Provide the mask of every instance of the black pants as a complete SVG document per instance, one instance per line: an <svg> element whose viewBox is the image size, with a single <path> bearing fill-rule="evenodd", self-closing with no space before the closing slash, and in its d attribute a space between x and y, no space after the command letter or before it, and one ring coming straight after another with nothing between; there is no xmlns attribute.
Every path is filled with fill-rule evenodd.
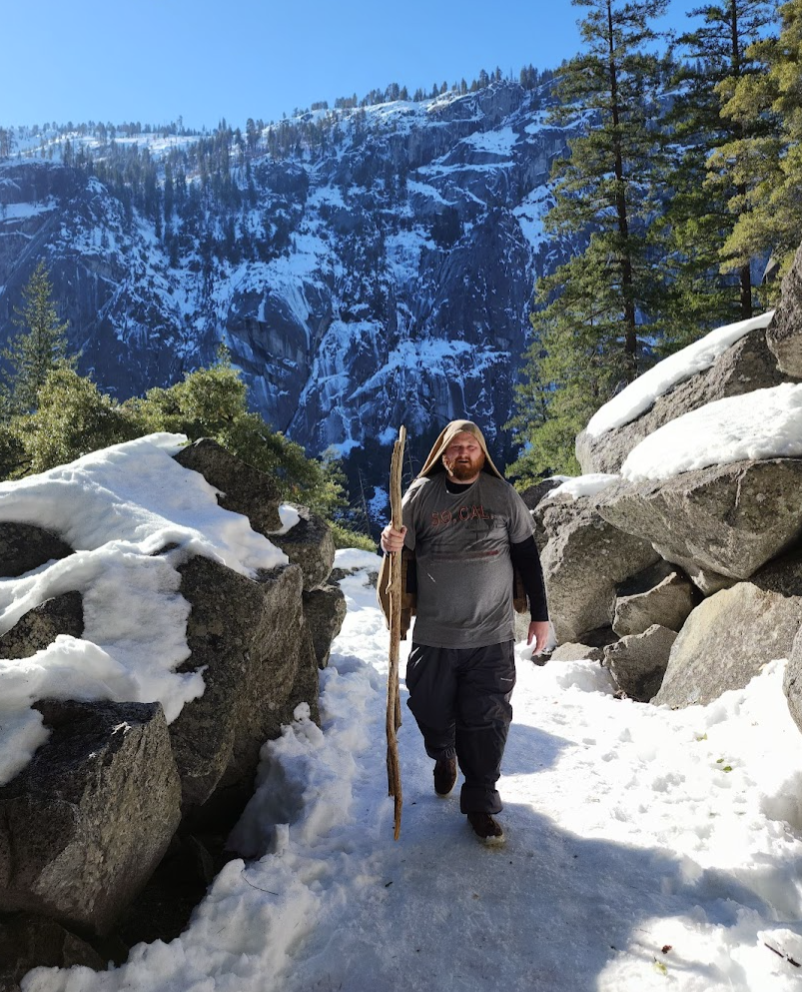
<svg viewBox="0 0 802 992"><path fill-rule="evenodd" d="M408 704L422 733L427 754L436 760L456 756L465 779L461 792L460 803L462 813L475 812L498 813L503 807L496 787L512 714L510 700L515 681L514 641L484 647L452 649L432 647L413 643L407 665L406 683L409 693Z"/></svg>

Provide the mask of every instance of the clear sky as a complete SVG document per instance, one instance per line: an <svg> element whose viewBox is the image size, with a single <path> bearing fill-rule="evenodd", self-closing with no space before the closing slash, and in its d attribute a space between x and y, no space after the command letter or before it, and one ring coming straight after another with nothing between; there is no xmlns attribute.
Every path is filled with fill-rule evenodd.
<svg viewBox="0 0 802 992"><path fill-rule="evenodd" d="M481 69L518 73L523 65L552 69L580 49L577 19L584 11L565 0L407 0L397 4L380 4L364 0L100 0L38 0L33 4L8 0L0 5L0 34L4 38L0 60L0 126L94 121L163 124L182 116L186 126L214 128L222 118L243 127L248 117L276 120L314 102L367 92L395 81L413 90L475 78ZM686 26L685 12L698 5L699 0L672 0L664 25Z"/></svg>

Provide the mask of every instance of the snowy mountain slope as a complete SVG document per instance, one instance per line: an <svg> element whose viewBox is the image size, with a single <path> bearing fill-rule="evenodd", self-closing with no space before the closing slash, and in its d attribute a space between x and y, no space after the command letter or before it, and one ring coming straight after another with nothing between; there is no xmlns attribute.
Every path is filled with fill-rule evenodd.
<svg viewBox="0 0 802 992"><path fill-rule="evenodd" d="M251 387L252 403L270 423L318 455L331 445L344 454L357 450L363 463L404 421L413 439L413 464L448 419L466 414L484 423L502 461L507 451L500 429L511 414L514 381L529 330L528 317L535 277L564 258L566 247L544 238L540 221L549 201L547 184L551 162L565 151L570 132L546 125L537 94L501 81L473 94L334 111L316 111L266 129L252 146L199 136L196 154L184 140L142 135L142 146L83 138L61 151L66 164L21 157L0 162L0 340L8 336L22 287L39 259L46 258L73 346L82 349L81 368L121 398L176 381L185 371L211 361L223 341ZM118 163L118 181L106 180L113 163Z"/></svg>

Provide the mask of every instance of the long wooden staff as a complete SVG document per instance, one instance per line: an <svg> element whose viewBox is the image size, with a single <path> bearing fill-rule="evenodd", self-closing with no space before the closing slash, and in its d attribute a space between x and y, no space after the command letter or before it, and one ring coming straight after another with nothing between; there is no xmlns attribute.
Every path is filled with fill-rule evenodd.
<svg viewBox="0 0 802 992"><path fill-rule="evenodd" d="M401 634L402 588L402 551L391 555L389 583L387 589L390 607L390 646L386 722L387 752L388 794L394 798L394 840L398 839L400 834L402 801L402 793L397 741L397 731L401 724L401 715L399 685L399 658ZM402 470L406 431L403 425L399 428L399 436L393 447L390 474L390 503L393 528L398 530L402 529Z"/></svg>

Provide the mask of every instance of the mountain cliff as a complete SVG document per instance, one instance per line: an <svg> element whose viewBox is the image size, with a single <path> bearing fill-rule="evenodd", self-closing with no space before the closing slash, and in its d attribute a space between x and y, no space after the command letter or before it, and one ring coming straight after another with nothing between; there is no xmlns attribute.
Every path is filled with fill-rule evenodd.
<svg viewBox="0 0 802 992"><path fill-rule="evenodd" d="M502 462L511 452L502 427L512 412L515 377L527 340L534 278L565 259L567 247L542 235L541 217L550 200L548 185L551 162L565 153L571 130L548 125L539 91L500 81L474 93L447 93L430 100L307 112L249 135L248 144L231 132L157 140L155 134L62 142L52 162L45 155L46 142L0 164L0 341L12 334L14 310L35 264L46 259L61 319L69 320L70 344L81 353L79 368L121 399L177 380L185 372L212 361L222 342L248 382L252 404L270 424L318 455L333 445L370 484L385 476L387 447L403 422L412 436L412 468L447 420L466 415L482 423ZM213 153L224 171L209 171Z"/></svg>

